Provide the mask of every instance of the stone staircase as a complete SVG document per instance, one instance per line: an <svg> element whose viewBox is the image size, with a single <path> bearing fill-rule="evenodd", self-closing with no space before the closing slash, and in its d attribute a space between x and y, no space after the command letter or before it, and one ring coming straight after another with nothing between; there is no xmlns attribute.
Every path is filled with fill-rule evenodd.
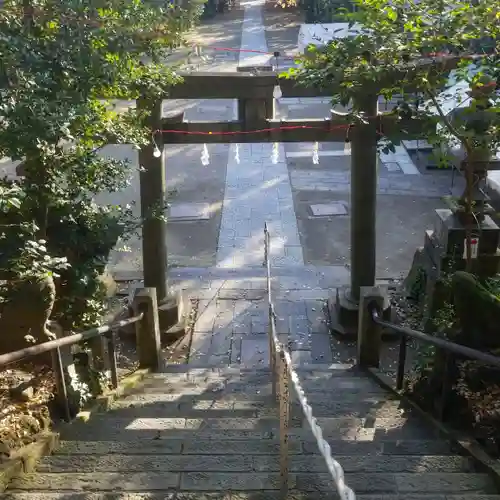
<svg viewBox="0 0 500 500"><path fill-rule="evenodd" d="M62 430L61 445L54 455L43 460L35 473L14 480L3 498L12 500L101 499L124 499L133 500L183 498L190 499L279 499L279 423L277 405L272 396L269 370L227 366L223 368L192 368L188 366L173 366L167 372L151 375L138 387L116 402L109 412L94 415L87 423L76 422ZM492 480L487 475L475 472L469 459L451 452L449 444L437 438L434 432L414 416L403 411L398 400L393 399L371 379L349 365L332 364L296 367L310 402L335 457L345 469L347 483L361 500L500 500ZM290 498L337 498L334 487L295 398L291 413L290 448Z"/></svg>

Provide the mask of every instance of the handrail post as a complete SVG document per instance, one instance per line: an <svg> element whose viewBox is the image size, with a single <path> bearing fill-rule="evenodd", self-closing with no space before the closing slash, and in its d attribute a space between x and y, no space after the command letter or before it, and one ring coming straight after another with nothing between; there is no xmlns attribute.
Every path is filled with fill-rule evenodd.
<svg viewBox="0 0 500 500"><path fill-rule="evenodd" d="M279 348L279 403L280 447L280 485L281 499L286 500L288 493L288 471L289 451L288 447L289 431L290 399L289 386L290 376L283 348Z"/></svg>
<svg viewBox="0 0 500 500"><path fill-rule="evenodd" d="M268 331L269 349L269 359L271 375L272 391L273 397L276 398L277 396L277 381L278 377L276 375L276 351L273 337L274 329L274 313L273 308L270 302L268 307L269 313L269 327Z"/></svg>
<svg viewBox="0 0 500 500"><path fill-rule="evenodd" d="M108 348L108 356L111 375L111 383L113 388L116 389L118 386L118 377L117 362L116 343L117 333L115 329L113 329L107 334Z"/></svg>
<svg viewBox="0 0 500 500"><path fill-rule="evenodd" d="M71 422L71 415L66 382L66 374L62 357L61 348L58 347L52 351L52 362L55 376L56 388L56 394L57 402L64 412L64 418L66 422Z"/></svg>
<svg viewBox="0 0 500 500"><path fill-rule="evenodd" d="M277 363L276 360L276 347L274 339L275 329L275 313L272 301L271 278L269 255L270 234L268 230L267 223L264 224L264 260L263 264L266 268L266 278L268 302L268 330L269 352L269 365L271 373L272 391L273 397L277 399L277 386L279 377L276 372Z"/></svg>
<svg viewBox="0 0 500 500"><path fill-rule="evenodd" d="M381 328L374 320L372 314L373 307L379 311L383 311L384 297L379 287L361 287L358 327L357 360L360 367L378 367L380 362L381 334Z"/></svg>
<svg viewBox="0 0 500 500"><path fill-rule="evenodd" d="M142 320L136 323L136 335L137 347L139 358L139 366L142 368L149 368L154 371L159 371L162 365L160 335L157 298L155 288L145 288L138 291L134 298L133 305L134 315L144 313Z"/></svg>
<svg viewBox="0 0 500 500"><path fill-rule="evenodd" d="M399 350L397 371L396 380L396 390L403 390L406 361L406 357L407 339L406 335L401 335Z"/></svg>
<svg viewBox="0 0 500 500"><path fill-rule="evenodd" d="M443 371L442 384L440 398L438 406L438 417L441 422L445 421L444 420L448 398L449 396L452 383L452 379L451 372L453 368L455 356L449 351L444 350L444 354Z"/></svg>
<svg viewBox="0 0 500 500"><path fill-rule="evenodd" d="M68 378L71 384L71 378L74 373L73 358L71 352L71 347L67 346L57 347L51 351L52 365L55 380L56 392L56 400L59 407L63 411L65 421L69 422L72 417L72 410L69 399ZM57 323L51 321L49 327L52 333L54 333L57 339L64 338L64 332L61 326Z"/></svg>

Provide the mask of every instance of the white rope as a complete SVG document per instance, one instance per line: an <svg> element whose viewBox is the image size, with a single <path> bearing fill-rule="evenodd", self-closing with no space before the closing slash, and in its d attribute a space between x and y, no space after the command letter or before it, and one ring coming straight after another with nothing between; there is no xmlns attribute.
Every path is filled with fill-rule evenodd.
<svg viewBox="0 0 500 500"><path fill-rule="evenodd" d="M346 484L344 472L343 468L338 461L333 458L331 448L328 442L324 439L321 427L318 424L316 419L313 415L313 411L307 400L304 389L302 388L298 374L293 368L292 360L288 351L279 340L276 331L276 315L271 300L271 291L269 288L268 292L272 316L271 335L276 355L283 351L285 363L303 412L313 435L315 437L318 448L325 461L328 470L336 487L341 500L356 500L356 496L353 490ZM268 285L270 288L270 273L268 245L269 241L269 234L266 223L265 230L265 261L267 265L268 273Z"/></svg>
<svg viewBox="0 0 500 500"><path fill-rule="evenodd" d="M307 400L304 389L302 388L298 374L293 368L291 356L288 351L280 342L275 333L275 328L273 328L273 342L275 345L276 353L283 352L286 365L292 381L304 415L315 438L320 452L324 459L328 470L336 486L339 495L342 500L356 500L356 496L353 490L346 485L345 481L344 470L338 461L333 458L331 448L328 442L324 439L321 427L317 424L317 420L313 415L313 411ZM275 315L273 315L273 324L275 321Z"/></svg>

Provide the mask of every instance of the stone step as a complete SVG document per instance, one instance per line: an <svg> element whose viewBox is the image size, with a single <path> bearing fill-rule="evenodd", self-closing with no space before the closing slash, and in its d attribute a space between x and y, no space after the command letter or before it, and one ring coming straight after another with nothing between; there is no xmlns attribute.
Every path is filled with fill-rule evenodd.
<svg viewBox="0 0 500 500"><path fill-rule="evenodd" d="M190 376L194 376L241 375L245 376L250 375L261 375L266 373L270 375L271 371L268 367L252 367L254 368L243 367L239 364L227 365L222 367L202 368L194 368L188 364L173 364L165 366L161 372L157 373L152 373L147 377L154 378L161 378L170 377L174 375L183 374ZM330 364L322 364L300 365L294 369L303 377L329 376L332 377L338 376L343 377L360 377L367 378L366 373L357 368L355 365L349 364L334 363Z"/></svg>
<svg viewBox="0 0 500 500"><path fill-rule="evenodd" d="M411 494L393 495L362 494L356 496L357 500L500 500L500 495L487 495L470 493L460 494ZM214 496L213 492L200 491L183 493L179 498L186 500L206 500L210 498L214 500L283 500L279 491L266 491L238 492L222 492ZM159 491L148 493L129 493L125 496L120 493L95 493L71 492L71 500L165 500L177 498L171 491ZM46 492L23 492L4 493L3 499L8 500L69 500L68 493ZM288 496L289 500L324 500L324 493L307 492L291 490Z"/></svg>
<svg viewBox="0 0 500 500"><path fill-rule="evenodd" d="M60 431L62 438L70 440L115 440L126 441L138 438L149 439L156 439L160 436L169 438L186 439L208 438L213 439L266 439L277 435L279 428L279 420L275 418L183 419L169 418L140 418L140 409L136 418L113 418L109 415L97 416L87 423L77 423ZM387 419L367 419L347 417L340 418L318 418L318 424L322 427L324 437L338 439L358 439L369 440L385 438L392 439L433 439L435 432L419 421L398 417ZM290 420L290 439L307 439L310 432L308 425L301 417Z"/></svg>
<svg viewBox="0 0 500 500"><path fill-rule="evenodd" d="M125 418L115 417L112 413L97 415L88 422L76 423L72 426L64 429L61 433L77 431L77 429L94 430L102 429L106 432L125 431L129 432L154 430L163 432L170 430L197 433L208 433L219 430L237 430L270 431L279 429L281 421L276 417L240 418L236 417L226 418L186 418L158 417L154 418L142 417L139 410L135 418ZM344 429L376 428L380 429L393 430L411 426L416 429L431 429L423 421L410 417L396 415L388 418L334 417L317 417L317 423L326 433ZM299 416L290 419L289 425L292 430L303 428L308 429L308 425L303 416Z"/></svg>
<svg viewBox="0 0 500 500"><path fill-rule="evenodd" d="M115 402L110 410L113 417L135 417L139 415L143 417L202 418L226 418L241 417L245 418L266 417L278 417L279 413L278 404L272 396L260 399L246 400L223 399L186 401L182 398L169 402L148 402L125 399ZM368 417L388 418L403 414L399 401L383 400L375 398L364 398L354 403L350 401L329 402L310 400L315 417ZM291 405L291 416L302 416L302 408L296 399Z"/></svg>
<svg viewBox="0 0 500 500"><path fill-rule="evenodd" d="M55 455L44 459L36 470L42 473L62 473L76 471L80 473L103 472L152 472L157 471L166 473L195 472L280 472L280 455L275 453L271 455L251 455L247 454L233 455L224 454L198 455L120 455L116 454L95 456L91 455ZM447 472L460 472L469 471L470 465L467 458L458 456L386 456L334 456L347 473L360 473ZM317 455L297 455L290 456L289 471L298 473L307 472L326 472L324 457Z"/></svg>
<svg viewBox="0 0 500 500"><path fill-rule="evenodd" d="M130 391L128 395L112 403L114 408L123 408L132 405L155 405L172 404L196 406L202 408L213 407L217 402L222 405L232 403L236 404L250 402L264 402L270 407L277 407L277 401L273 394L272 387L265 387L227 388L215 386L210 388L197 387L187 388L182 392L168 390L151 392L147 390ZM372 402L376 404L384 404L389 401L395 401L390 393L345 391L311 391L306 389L306 398L312 404L321 404L332 401L354 406L358 402ZM298 401L295 390L290 390L290 402Z"/></svg>
<svg viewBox="0 0 500 500"><path fill-rule="evenodd" d="M243 378L235 377L236 378L210 377L186 380L173 380L166 377L163 379L148 379L144 380L140 387L149 393L162 392L172 389L176 390L180 392L184 390L198 387L211 388L224 387L228 390L243 392L248 391L256 391L264 387L271 387L272 376L266 374L265 376L255 376ZM304 389L319 392L338 390L346 391L367 392L374 392L382 394L387 394L384 390L372 380L367 378L353 377L333 377L331 378L300 378L300 383Z"/></svg>
<svg viewBox="0 0 500 500"><path fill-rule="evenodd" d="M280 486L280 473L248 473L196 472L166 473L162 471L123 474L119 472L65 473L53 473L27 474L12 481L10 490L46 491L83 492L101 491L118 492L122 491L141 492L166 491L179 487L179 492L186 491L212 492L270 490L278 490ZM434 493L444 494L449 493L495 493L494 483L486 474L468 473L425 473L354 473L346 475L346 482L358 494L369 493L373 494ZM332 490L332 480L329 474L307 473L290 473L289 478L289 487L311 492Z"/></svg>
<svg viewBox="0 0 500 500"><path fill-rule="evenodd" d="M129 392L128 400L133 395L138 395L142 398L153 397L156 395L165 396L172 394L185 398L192 396L199 396L208 395L212 398L215 393L219 397L231 394L236 394L245 397L257 395L272 395L272 386L271 382L258 385L251 385L243 382L233 383L215 382L199 383L183 382L175 384L146 383ZM308 398L314 398L322 400L331 400L334 394L336 400L343 400L347 399L356 400L365 397L373 397L374 395L384 398L388 398L388 393L379 387L373 387L369 386L347 389L337 388L329 383L305 383L301 381L301 387L305 391ZM295 393L295 388L291 386L291 392Z"/></svg>
<svg viewBox="0 0 500 500"><path fill-rule="evenodd" d="M150 374L148 377L155 379L173 379L184 376L188 378L194 377L219 376L237 376L246 377L266 375L270 376L271 372L268 365L263 365L255 367L249 367L241 364L225 365L217 367L205 368L194 367L189 364L176 364L163 367L162 371ZM351 364L341 364L334 363L330 364L319 364L299 365L293 369L303 378L318 377L332 378L337 377L356 377L369 379L366 373ZM259 335L259 337L267 340L267 334L253 334L253 336ZM267 314L267 310L263 312Z"/></svg>
<svg viewBox="0 0 500 500"><path fill-rule="evenodd" d="M195 387L214 388L219 389L223 387L233 388L239 388L250 387L251 390L258 390L259 387L265 387L270 386L273 379L270 374L260 375L261 374L248 377L226 377L218 376L190 378L181 378L175 379L167 377L163 379L157 378L148 378L144 379L138 390L143 388L152 392L159 392L166 391L177 388L178 391ZM352 376L344 377L318 377L312 378L299 375L300 384L305 388L318 391L343 390L350 390L385 393L380 386L370 379L366 378Z"/></svg>
<svg viewBox="0 0 500 500"><path fill-rule="evenodd" d="M221 408L233 404L235 409L246 409L243 405L249 402L255 402L257 407L261 406L259 402L264 401L269 408L277 408L278 402L274 399L272 387L254 388L248 388L243 391L224 390L216 388L208 390L200 389L187 389L183 392L156 392L140 391L131 393L127 396L112 403L111 408L117 409L135 406L138 408L148 406L152 408L166 405L170 406L176 404L183 408L193 408L208 409L217 407ZM344 404L346 409L350 407L355 408L358 403L362 403L383 406L394 400L390 394L385 394L370 392L336 391L337 392L313 391L305 391L307 401L312 405L324 405L332 401ZM290 400L291 404L299 402L294 389L290 393Z"/></svg>
<svg viewBox="0 0 500 500"><path fill-rule="evenodd" d="M279 453L279 439L271 439L225 440L221 441L210 439L185 440L160 438L147 440L141 439L126 441L61 441L59 447L56 451L56 455L162 455L176 454L191 455L210 455L214 454L239 455L263 455ZM447 442L439 440L410 440L388 441L381 440L377 442L328 440L334 454L354 456L397 456L452 455L453 451ZM289 440L289 454L298 454L315 455L320 454L316 443L311 435L307 440Z"/></svg>

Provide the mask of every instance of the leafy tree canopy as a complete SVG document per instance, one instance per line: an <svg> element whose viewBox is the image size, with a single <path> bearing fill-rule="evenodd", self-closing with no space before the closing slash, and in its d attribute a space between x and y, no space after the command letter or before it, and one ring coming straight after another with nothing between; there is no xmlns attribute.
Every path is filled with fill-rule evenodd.
<svg viewBox="0 0 500 500"><path fill-rule="evenodd" d="M127 184L131 171L127 162L100 154L104 145L111 143L132 144L139 148L151 139L143 115L134 109L119 113L111 99L135 99L142 95L153 98L166 93L179 79L173 68L163 63L170 49L180 43L183 31L199 12L195 9L184 9L173 3L129 0L6 0L0 10L0 156L23 161L23 179L18 181L0 180L0 192L5 195L0 206L0 270L24 279L31 274L36 278L59 271L55 318L63 321L66 328L82 327L95 322L102 308L102 289L99 279L111 250L120 236L135 224L128 208L100 205L94 203L94 195L104 191L118 191Z"/></svg>
<svg viewBox="0 0 500 500"><path fill-rule="evenodd" d="M402 116L427 117L434 126L444 118L435 111L442 111L442 97L436 100L436 95L447 84L452 68L455 82L463 81L475 88L494 90L500 79L500 8L498 3L481 1L471 4L466 1L459 0L450 4L441 0L354 0L355 12L342 10L344 19L350 24L351 36L335 39L323 47L312 47L309 53L299 61L303 64L300 69L292 69L289 75L307 85L331 89L334 104L351 105L353 120L360 111L366 95L381 95L389 99L397 97L400 103L394 112ZM490 112L498 115L498 94L489 92ZM498 142L498 122L489 132L489 140ZM455 131L467 135L464 129Z"/></svg>

